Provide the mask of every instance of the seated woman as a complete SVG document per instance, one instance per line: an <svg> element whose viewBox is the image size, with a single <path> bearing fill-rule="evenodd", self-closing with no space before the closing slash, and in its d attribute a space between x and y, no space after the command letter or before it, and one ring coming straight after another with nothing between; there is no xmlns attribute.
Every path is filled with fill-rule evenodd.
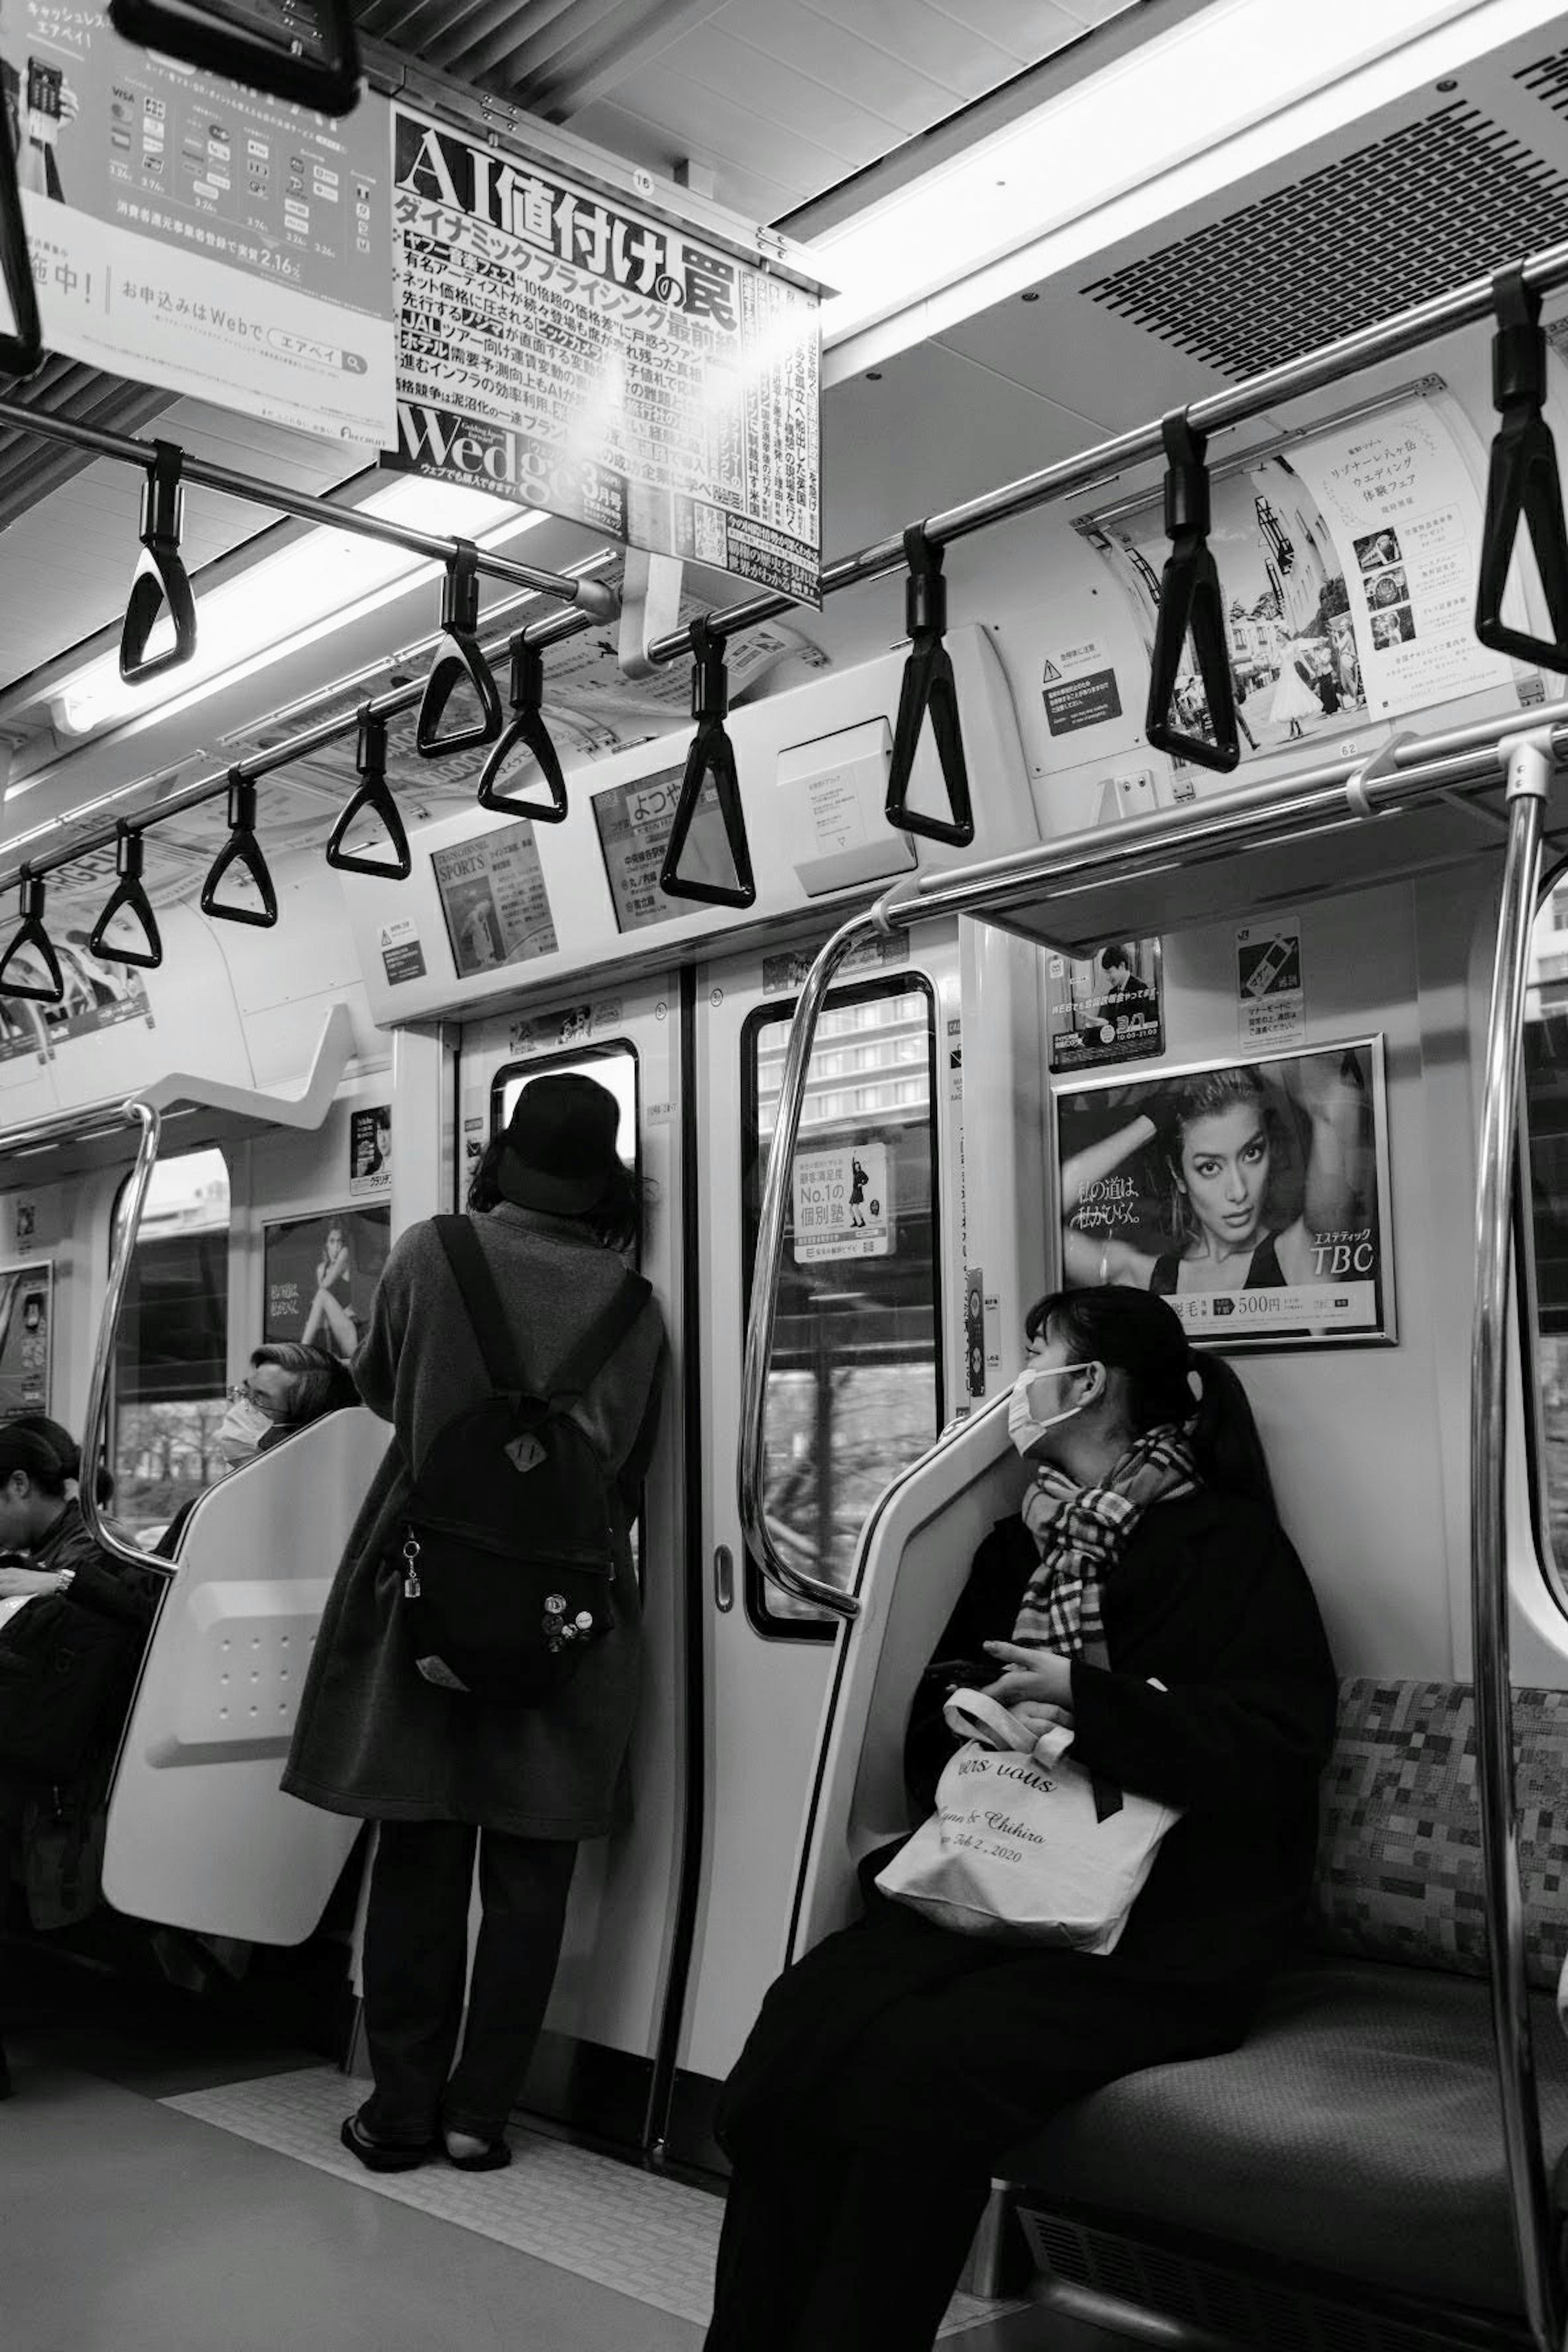
<svg viewBox="0 0 1568 2352"><path fill-rule="evenodd" d="M1030 1424L1014 1435L1036 1472L1019 1520L1001 1523L984 1544L916 1701L907 1757L917 1806L925 1808L952 1743L940 1714L949 1687L979 1685L1039 1730L1069 1717L1077 1760L1118 1784L1186 1811L1165 1838L1120 1941L1109 1954L975 1940L882 1896L872 1883L896 1847L867 1859L865 1917L816 1947L773 1985L719 2105L718 2134L733 2164L707 2352L913 2352L932 2343L986 2200L992 2173L1063 2104L1136 2069L1235 2048L1289 1942L1310 1882L1319 1780L1333 1733L1335 1676L1311 1589L1276 1514L1267 1468L1240 1381L1220 1359L1194 1357L1174 1310L1147 1293L1116 1286L1054 1294L1031 1311Z"/></svg>

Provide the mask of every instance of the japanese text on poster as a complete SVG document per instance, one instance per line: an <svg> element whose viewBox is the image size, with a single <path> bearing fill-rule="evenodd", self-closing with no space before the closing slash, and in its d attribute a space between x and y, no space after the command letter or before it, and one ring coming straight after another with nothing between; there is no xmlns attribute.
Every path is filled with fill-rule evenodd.
<svg viewBox="0 0 1568 2352"><path fill-rule="evenodd" d="M1053 953L1048 961L1050 1066L1054 1072L1087 1068L1161 1055L1164 1049L1160 941L1152 940L1112 940L1079 959Z"/></svg>
<svg viewBox="0 0 1568 2352"><path fill-rule="evenodd" d="M1237 933L1237 988L1241 1043L1277 1046L1300 1038L1305 1031L1305 1006L1300 925L1297 917L1287 913L1264 923L1238 927Z"/></svg>
<svg viewBox="0 0 1568 2352"><path fill-rule="evenodd" d="M892 1248L892 1207L889 1195L889 1157L886 1144L861 1143L843 1148L797 1151L793 1167L794 1255L797 1265L836 1259L889 1255Z"/></svg>
<svg viewBox="0 0 1568 2352"><path fill-rule="evenodd" d="M624 541L718 567L805 601L819 601L819 333L816 296L544 168L397 108L394 109L394 247L400 313L396 440L385 461L395 468L470 484L586 524Z"/></svg>
<svg viewBox="0 0 1568 2352"><path fill-rule="evenodd" d="M659 877L670 836L683 771L674 767L594 795L592 802L618 929L624 932L690 913L689 903L669 898L659 888ZM700 795L687 836L679 870L684 877L727 885L734 881L733 866L716 791L710 782Z"/></svg>
<svg viewBox="0 0 1568 2352"><path fill-rule="evenodd" d="M461 977L552 952L557 941L531 824L520 822L474 840L433 852L431 863L439 892L457 974Z"/></svg>
<svg viewBox="0 0 1568 2352"><path fill-rule="evenodd" d="M388 1194L391 1187L392 1163L392 1131L390 1106L380 1105L352 1109L350 1117L350 1195L355 1198Z"/></svg>
<svg viewBox="0 0 1568 2352"><path fill-rule="evenodd" d="M0 1270L0 1421L26 1412L48 1412L52 1330L52 1265L47 1262Z"/></svg>
<svg viewBox="0 0 1568 2352"><path fill-rule="evenodd" d="M46 345L91 364L325 437L378 446L395 430L393 298L387 192L387 102L370 91L341 123L185 67L118 38L101 10L52 0L5 0L0 21L0 78L14 146Z"/></svg>

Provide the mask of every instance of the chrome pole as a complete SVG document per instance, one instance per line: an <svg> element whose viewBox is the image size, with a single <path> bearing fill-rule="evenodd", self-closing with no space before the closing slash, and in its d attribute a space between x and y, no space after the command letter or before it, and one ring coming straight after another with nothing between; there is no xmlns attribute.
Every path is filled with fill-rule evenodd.
<svg viewBox="0 0 1568 2352"><path fill-rule="evenodd" d="M1509 1278L1524 1011L1530 944L1538 895L1542 814L1554 760L1551 732L1534 729L1506 744L1510 823L1489 1009L1477 1196L1477 1271L1471 1360L1470 1497L1474 1678L1483 1870L1488 1923L1488 1966L1508 2178L1526 2312L1539 2352L1562 2352L1563 2299L1554 2257L1554 2231L1544 2169L1524 1957L1524 1927L1519 1864L1510 1667L1504 1471Z"/></svg>
<svg viewBox="0 0 1568 2352"><path fill-rule="evenodd" d="M104 1552L121 1562L171 1576L173 1568L124 1543L101 1518L97 1497L97 1475L107 1431L108 1407L120 1318L146 1196L160 1144L161 1117L158 1110L141 1099L130 1099L121 1107L121 1117L142 1127L136 1160L122 1197L112 1239L110 1277L92 1363L81 1443L80 1509L88 1533Z"/></svg>
<svg viewBox="0 0 1568 2352"><path fill-rule="evenodd" d="M766 1580L794 1598L818 1606L841 1620L853 1620L858 1614L858 1601L835 1586L790 1565L778 1551L768 1522L765 1494L765 1425L768 1383L788 1195L808 1068L820 1012L834 975L849 949L887 929L874 913L856 915L835 933L816 957L794 1013L764 1181L753 1271L743 1370L738 1476L739 1509L745 1538Z"/></svg>

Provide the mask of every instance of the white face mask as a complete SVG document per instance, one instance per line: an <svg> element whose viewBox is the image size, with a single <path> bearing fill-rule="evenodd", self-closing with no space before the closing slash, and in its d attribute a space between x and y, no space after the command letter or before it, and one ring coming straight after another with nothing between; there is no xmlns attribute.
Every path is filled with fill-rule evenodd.
<svg viewBox="0 0 1568 2352"><path fill-rule="evenodd" d="M1008 1409L1008 1425L1010 1440L1026 1461L1034 1457L1040 1441L1051 1431L1081 1412L1103 1394L1107 1379L1103 1363L1096 1362L1048 1369L1027 1364L1013 1384ZM1053 1384L1064 1382L1087 1371L1092 1375L1088 1386L1076 1398L1053 1409Z"/></svg>
<svg viewBox="0 0 1568 2352"><path fill-rule="evenodd" d="M240 1398L231 1403L217 1431L217 1445L226 1461L234 1467L251 1458L273 1425L269 1418L247 1399Z"/></svg>

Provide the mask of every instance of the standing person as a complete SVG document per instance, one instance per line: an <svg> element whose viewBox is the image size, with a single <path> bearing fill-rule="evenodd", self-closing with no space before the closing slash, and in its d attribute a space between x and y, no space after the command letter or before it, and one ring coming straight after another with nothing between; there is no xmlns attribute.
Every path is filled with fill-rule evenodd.
<svg viewBox="0 0 1568 2352"><path fill-rule="evenodd" d="M980 1682L1037 1735L1070 1723L1073 1757L1105 1780L1185 1810L1163 1841L1120 1941L1107 1953L983 1941L883 1896L874 1883L895 1848L874 1853L861 1867L867 1916L816 1947L773 1985L718 2105L717 2132L733 2163L705 2352L922 2352L934 2341L999 2163L1068 2102L1142 2068L1237 2047L1293 1934L1310 1885L1316 1843L1318 1777L1332 1739L1335 1680L1313 1593L1276 1514L1265 1461L1241 1384L1222 1359L1195 1359L1174 1311L1143 1293L1109 1289L1056 1293L1031 1311L1027 1413L1014 1440L1036 1473L1021 1514L986 1538L914 1705L905 1763L916 1808L927 1811L954 1740L942 1721L946 1685Z"/></svg>
<svg viewBox="0 0 1568 2352"><path fill-rule="evenodd" d="M462 2169L490 2169L510 2160L504 2136L548 2005L578 1843L616 1825L622 1766L637 1697L640 1603L629 1538L654 1439L666 1351L662 1318L652 1296L571 1408L608 1478L615 1549L611 1631L587 1647L573 1680L551 1700L530 1706L425 1680L404 1618L405 1539L413 1474L444 1427L493 1390L434 1220L401 1235L385 1266L353 1371L363 1400L395 1426L395 1439L363 1508L330 1596L310 1667L283 1788L304 1801L378 1822L363 1955L364 2013L374 2093L342 2126L343 2143L372 2170L410 2169L443 2143ZM529 1384L540 1396L626 1294L622 1253L637 1247L642 1221L636 1181L616 1155L619 1109L610 1091L584 1076L550 1074L523 1087L506 1129L482 1155L468 1197L469 1216ZM477 1843L482 1907L462 2052L451 2072L463 2006L468 1904Z"/></svg>

